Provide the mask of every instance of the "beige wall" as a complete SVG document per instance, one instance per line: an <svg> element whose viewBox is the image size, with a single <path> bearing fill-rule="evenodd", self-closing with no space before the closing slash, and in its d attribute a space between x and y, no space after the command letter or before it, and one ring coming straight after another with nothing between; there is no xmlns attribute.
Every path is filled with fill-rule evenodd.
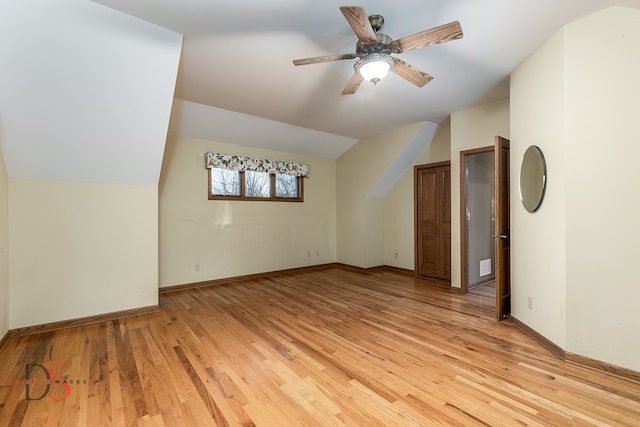
<svg viewBox="0 0 640 427"><path fill-rule="evenodd" d="M386 197L367 197L370 189L422 127L422 122L362 141L337 161L276 152L202 140L168 138L160 185L160 286L163 287L243 275L339 261L351 265L371 267L385 264L413 270L414 237L413 232L413 169L408 169ZM207 173L204 167L204 155L208 151L310 163L311 175L305 181L305 203L224 202L207 200ZM438 128L433 141L421 155L418 164L448 160L449 152L450 129L448 122ZM197 263L200 271L193 271Z"/></svg>
<svg viewBox="0 0 640 427"><path fill-rule="evenodd" d="M451 114L451 185L452 189L451 198L451 234L452 261L451 282L451 287L461 287L461 244L460 213L460 151L495 145L495 136L501 136L509 139L510 135L509 116L509 100L505 99Z"/></svg>
<svg viewBox="0 0 640 427"><path fill-rule="evenodd" d="M512 74L511 81L511 211L511 252L512 290L511 303L513 315L561 347L565 349L566 323L566 186L565 182L567 174L565 135L564 64L564 31L561 31L549 40ZM519 173L524 152L531 145L537 145L544 153L548 171L548 184L543 203L537 212L531 214L525 210L519 198ZM532 298L532 309L528 309L528 298Z"/></svg>
<svg viewBox="0 0 640 427"><path fill-rule="evenodd" d="M638 371L640 367L640 340L636 339L640 316L637 306L640 296L637 274L637 243L640 239L640 222L636 219L640 204L634 195L640 176L637 160L640 156L638 111L640 63L640 11L636 9L613 7L566 26L518 68L512 77L512 159L517 159L530 144L540 145L545 153L549 172L547 195L539 211L529 215L512 199L513 315L570 352ZM526 307L526 296L534 296L533 311ZM512 172L519 172L519 165L512 165Z"/></svg>
<svg viewBox="0 0 640 427"><path fill-rule="evenodd" d="M640 108L640 9L614 7L565 27L566 136L567 170L566 180L567 250L567 350L640 371L640 342L638 338L640 287L637 271L640 224L638 217L640 202L636 195L640 179L640 123L638 119Z"/></svg>
<svg viewBox="0 0 640 427"><path fill-rule="evenodd" d="M370 190L422 127L424 123L418 123L362 140L357 143L337 160L337 219L338 227L337 232L338 262L365 268L383 265L385 258L385 238L384 197L368 197ZM404 207L411 212L413 203Z"/></svg>
<svg viewBox="0 0 640 427"><path fill-rule="evenodd" d="M383 264L410 270L414 269L415 262L414 255L415 251L414 218L414 173L413 168L409 168L384 199L384 208L383 219L384 223ZM451 129L449 120L445 120L438 127L431 143L422 153L416 161L414 165L420 165L450 160L450 135Z"/></svg>
<svg viewBox="0 0 640 427"><path fill-rule="evenodd" d="M9 276L11 301L10 314L10 328L17 328L153 305L157 305L158 263L157 186L133 186L16 179L12 178L9 182L9 249L10 255Z"/></svg>
<svg viewBox="0 0 640 427"><path fill-rule="evenodd" d="M2 339L10 328L10 324L9 283L9 262L8 239L8 179L3 157L0 150L0 339Z"/></svg>
<svg viewBox="0 0 640 427"><path fill-rule="evenodd" d="M160 184L160 286L163 287L327 263L336 262L336 183L335 160L269 151L203 140L168 138ZM204 166L204 154L209 151L310 164L310 176L304 179L304 202L211 201L207 199L207 172ZM193 267L199 264L199 272Z"/></svg>

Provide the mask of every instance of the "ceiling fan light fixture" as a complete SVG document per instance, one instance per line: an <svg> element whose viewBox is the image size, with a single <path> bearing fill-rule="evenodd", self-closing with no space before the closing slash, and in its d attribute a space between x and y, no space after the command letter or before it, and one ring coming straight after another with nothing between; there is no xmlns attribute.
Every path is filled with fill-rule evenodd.
<svg viewBox="0 0 640 427"><path fill-rule="evenodd" d="M391 69L395 65L395 61L393 57L387 54L379 53L371 53L357 61L354 65L355 70L366 80L370 81L375 84L386 76Z"/></svg>

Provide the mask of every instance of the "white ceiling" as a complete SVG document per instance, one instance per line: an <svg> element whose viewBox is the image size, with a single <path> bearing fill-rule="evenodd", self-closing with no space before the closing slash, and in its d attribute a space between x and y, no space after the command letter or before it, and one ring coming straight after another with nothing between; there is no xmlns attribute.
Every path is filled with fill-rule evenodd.
<svg viewBox="0 0 640 427"><path fill-rule="evenodd" d="M1 0L0 5L0 147L8 175L13 178L125 184L158 185L179 63L182 38L180 34L87 0Z"/></svg>
<svg viewBox="0 0 640 427"><path fill-rule="evenodd" d="M481 103L508 97L509 73L564 24L613 4L613 0L363 0L357 3L369 14L381 14L385 17L384 33L395 39L455 20L460 21L464 34L463 39L396 55L434 77L434 81L419 89L393 73L376 85L365 81L354 95L342 96L341 91L353 73L353 60L349 60L294 67L292 59L355 51L356 38L339 9L345 1L325 0L270 0L266 1L232 0L94 0L100 3L184 34L183 48L176 97L190 102L246 114L354 139L360 139L411 123L426 121L438 123L452 113ZM202 128L195 133L207 133Z"/></svg>
<svg viewBox="0 0 640 427"><path fill-rule="evenodd" d="M154 185L158 182L167 132L192 137L335 159L360 139L417 122L439 123L453 112L508 96L509 73L564 24L614 4L640 8L640 0L362 0L359 4L369 14L382 14L386 20L383 32L395 39L458 19L465 35L462 39L396 55L435 78L421 89L392 74L375 86L365 81L354 95L344 96L340 93L353 73L353 60L349 60L294 67L292 59L354 52L356 38L339 9L344 2L305 0L1 0L0 5L0 147L9 176L19 178Z"/></svg>

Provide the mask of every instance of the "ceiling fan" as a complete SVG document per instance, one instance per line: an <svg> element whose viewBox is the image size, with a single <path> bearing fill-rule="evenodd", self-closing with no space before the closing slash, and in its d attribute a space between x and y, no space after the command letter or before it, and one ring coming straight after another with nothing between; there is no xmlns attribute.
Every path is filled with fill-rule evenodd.
<svg viewBox="0 0 640 427"><path fill-rule="evenodd" d="M354 65L355 72L341 94L346 95L355 93L365 78L375 84L383 78L390 71L419 87L424 86L434 78L396 57L390 55L446 42L462 38L463 34L459 21L455 21L395 40L380 32L384 23L384 18L380 15L367 16L363 8L343 6L339 7L358 39L355 53L339 54L292 60L295 66L358 58Z"/></svg>

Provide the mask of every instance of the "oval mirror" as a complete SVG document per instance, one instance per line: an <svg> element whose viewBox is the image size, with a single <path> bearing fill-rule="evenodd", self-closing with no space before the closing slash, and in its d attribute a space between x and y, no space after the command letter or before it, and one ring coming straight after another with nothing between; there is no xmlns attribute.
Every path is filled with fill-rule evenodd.
<svg viewBox="0 0 640 427"><path fill-rule="evenodd" d="M526 210L532 213L538 210L543 200L545 194L547 173L545 160L542 152L539 147L532 145L526 151L523 157L520 174L520 198Z"/></svg>

